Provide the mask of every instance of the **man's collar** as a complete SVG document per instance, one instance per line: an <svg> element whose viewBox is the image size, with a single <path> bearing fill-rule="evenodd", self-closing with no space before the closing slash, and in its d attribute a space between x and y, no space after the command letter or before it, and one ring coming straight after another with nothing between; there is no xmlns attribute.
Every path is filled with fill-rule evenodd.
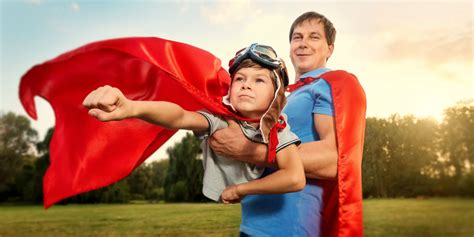
<svg viewBox="0 0 474 237"><path fill-rule="evenodd" d="M331 69L327 68L319 68L314 70L313 70L303 74L303 75L300 76L300 80L309 77L316 78L325 73L329 71L331 71Z"/></svg>

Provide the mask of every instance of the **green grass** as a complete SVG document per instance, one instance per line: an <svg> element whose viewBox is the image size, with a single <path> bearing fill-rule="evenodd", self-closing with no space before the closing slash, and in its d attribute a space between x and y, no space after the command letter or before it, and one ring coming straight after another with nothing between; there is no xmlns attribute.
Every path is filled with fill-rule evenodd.
<svg viewBox="0 0 474 237"><path fill-rule="evenodd" d="M474 237L474 199L424 199L419 200L415 199L374 199L372 200L364 200L364 231L366 237L375 236L441 236L445 237L454 236L459 236Z"/></svg>
<svg viewBox="0 0 474 237"><path fill-rule="evenodd" d="M0 206L0 237L15 236L238 236L238 231L240 219L240 205L199 204L144 204L110 205L82 205L54 206L46 211L40 206ZM466 236L470 237L474 236L474 199L429 199L425 200L407 199L376 199L364 201L364 226L365 236Z"/></svg>

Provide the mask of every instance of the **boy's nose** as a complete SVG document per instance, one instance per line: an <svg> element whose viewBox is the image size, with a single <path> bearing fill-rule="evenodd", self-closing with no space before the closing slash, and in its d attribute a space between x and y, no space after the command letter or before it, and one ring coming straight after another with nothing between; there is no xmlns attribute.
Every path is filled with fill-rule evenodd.
<svg viewBox="0 0 474 237"><path fill-rule="evenodd" d="M245 89L251 89L250 83L248 81L244 81L246 82L242 83L242 87L240 88Z"/></svg>

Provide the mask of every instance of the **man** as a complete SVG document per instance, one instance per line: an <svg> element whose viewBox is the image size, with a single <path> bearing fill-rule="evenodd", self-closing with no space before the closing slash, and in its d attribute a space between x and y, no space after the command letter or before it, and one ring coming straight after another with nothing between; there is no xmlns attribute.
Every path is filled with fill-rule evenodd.
<svg viewBox="0 0 474 237"><path fill-rule="evenodd" d="M332 71L324 67L333 52L336 31L332 23L325 17L315 12L307 12L297 18L292 25L290 31L290 55L295 71L295 80L300 86L288 98L288 104L284 110L287 115L291 130L300 137L302 143L299 147L299 152L303 162L308 184L302 192L273 195L251 195L242 200L242 222L240 230L243 236L316 236L340 235L353 236L362 235L362 216L360 178L361 141L365 124L365 96L356 79L347 73L326 73ZM276 164L268 164L265 160L267 149L264 145L253 143L242 136L236 137L238 127L230 120L230 128L217 131L210 141L211 147L218 153L236 159L269 167L263 175L274 172ZM354 90L354 99L358 101L353 110L357 112L352 116L352 110L347 116L343 113L349 105L342 105L346 99L340 100L339 98L348 97L352 88L339 85L341 76L348 79ZM349 157L355 157L347 167L343 165L346 152L337 149L346 148L346 139L353 139L357 149L353 153L350 147ZM335 121L335 104L333 100L333 92L338 93L337 108L339 117L350 116L357 118ZM347 194L356 205L345 210L346 202L342 202ZM354 184L354 196L351 190L347 190L340 184L348 179L348 184ZM346 125L357 128L349 133L339 125ZM356 213L352 215L341 214L341 210ZM326 74L332 85L325 80ZM338 171L345 174L338 176ZM355 174L349 178L347 174ZM333 78L338 83L333 83ZM339 126L337 132L335 126Z"/></svg>

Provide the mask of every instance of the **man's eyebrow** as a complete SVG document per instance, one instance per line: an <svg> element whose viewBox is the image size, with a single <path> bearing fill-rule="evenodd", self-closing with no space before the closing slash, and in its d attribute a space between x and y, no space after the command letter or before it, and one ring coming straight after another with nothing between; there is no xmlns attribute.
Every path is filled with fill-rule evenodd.
<svg viewBox="0 0 474 237"><path fill-rule="evenodd" d="M293 32L292 36L298 35L302 35L302 33L298 32Z"/></svg>

